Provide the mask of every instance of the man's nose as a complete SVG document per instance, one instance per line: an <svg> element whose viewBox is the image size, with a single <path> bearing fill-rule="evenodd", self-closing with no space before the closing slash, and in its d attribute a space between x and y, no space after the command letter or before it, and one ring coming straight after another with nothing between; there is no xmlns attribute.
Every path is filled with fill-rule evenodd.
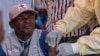
<svg viewBox="0 0 100 56"><path fill-rule="evenodd" d="M30 22L29 18L24 18L25 23L26 22Z"/></svg>

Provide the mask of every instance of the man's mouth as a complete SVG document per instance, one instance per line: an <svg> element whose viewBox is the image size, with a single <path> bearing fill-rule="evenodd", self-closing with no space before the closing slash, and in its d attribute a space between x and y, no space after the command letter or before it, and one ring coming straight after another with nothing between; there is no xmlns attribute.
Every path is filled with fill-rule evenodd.
<svg viewBox="0 0 100 56"><path fill-rule="evenodd" d="M24 29L29 29L33 28L32 25L28 24L27 23L24 27Z"/></svg>

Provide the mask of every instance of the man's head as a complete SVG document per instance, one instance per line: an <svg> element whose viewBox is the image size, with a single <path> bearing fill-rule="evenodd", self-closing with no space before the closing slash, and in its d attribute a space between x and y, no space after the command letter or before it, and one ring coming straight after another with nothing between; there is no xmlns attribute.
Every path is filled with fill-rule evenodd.
<svg viewBox="0 0 100 56"><path fill-rule="evenodd" d="M9 16L10 14L10 26L14 29L17 34L24 35L31 35L32 34L35 27L35 20L37 12L31 8L28 4L24 4L23 3L19 4L11 8L10 12Z"/></svg>

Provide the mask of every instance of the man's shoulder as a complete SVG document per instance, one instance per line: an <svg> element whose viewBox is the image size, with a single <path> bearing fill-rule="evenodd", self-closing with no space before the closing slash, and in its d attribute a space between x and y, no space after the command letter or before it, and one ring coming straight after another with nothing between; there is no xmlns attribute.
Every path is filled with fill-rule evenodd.
<svg viewBox="0 0 100 56"><path fill-rule="evenodd" d="M41 33L41 36L46 36L49 32L46 30L44 30L40 29Z"/></svg>
<svg viewBox="0 0 100 56"><path fill-rule="evenodd" d="M9 33L8 33L5 34L5 38L6 37L10 36L15 35L15 32L13 31Z"/></svg>
<svg viewBox="0 0 100 56"><path fill-rule="evenodd" d="M4 35L4 39L2 43L9 43L10 40L14 38L12 37L15 37L14 34L15 36L14 32L10 32L12 33L8 33Z"/></svg>
<svg viewBox="0 0 100 56"><path fill-rule="evenodd" d="M49 46L48 45L45 41L46 37L48 33L48 31L46 30L41 30L41 35L39 40L40 46L41 49L44 55L47 56L48 54L48 50Z"/></svg>
<svg viewBox="0 0 100 56"><path fill-rule="evenodd" d="M37 31L42 33L46 32L44 33L48 33L48 31L43 29L34 29Z"/></svg>

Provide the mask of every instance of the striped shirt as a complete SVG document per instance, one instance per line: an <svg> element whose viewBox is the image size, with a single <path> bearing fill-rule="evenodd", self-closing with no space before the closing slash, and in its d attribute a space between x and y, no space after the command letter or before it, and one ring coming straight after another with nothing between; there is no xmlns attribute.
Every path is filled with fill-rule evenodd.
<svg viewBox="0 0 100 56"><path fill-rule="evenodd" d="M48 14L48 19L47 26L47 30L51 31L52 30L54 29L55 22L63 18L66 12L68 7L71 6L73 6L73 0L44 0L44 2L47 8Z"/></svg>
<svg viewBox="0 0 100 56"><path fill-rule="evenodd" d="M54 26L56 22L57 21L61 19L64 19L62 18L66 15L64 14L68 12L67 11L68 7L73 6L74 6L74 0L43 0L45 4L46 8L47 6L48 16L48 21L46 27L47 25L47 29L48 31L52 31L54 28ZM80 36L84 34L89 30L90 31L94 30L92 29L99 23L96 23L93 22L96 22L95 18L92 18L87 24L78 29L75 29L71 32L67 34L67 37L78 36ZM95 23L92 24L90 23ZM49 2L48 3L48 1L49 1Z"/></svg>

